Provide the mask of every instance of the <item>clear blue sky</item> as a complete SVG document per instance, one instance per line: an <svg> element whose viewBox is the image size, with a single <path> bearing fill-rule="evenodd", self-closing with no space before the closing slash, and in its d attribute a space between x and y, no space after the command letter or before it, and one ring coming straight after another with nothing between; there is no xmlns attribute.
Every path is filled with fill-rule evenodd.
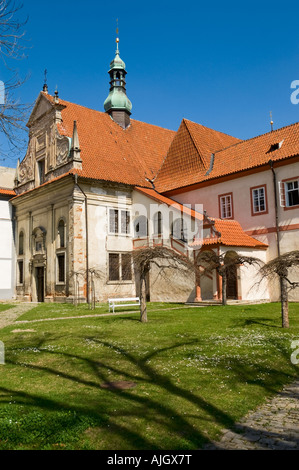
<svg viewBox="0 0 299 470"><path fill-rule="evenodd" d="M283 2L254 0L249 2L217 1L212 2L165 0L145 2L130 0L108 2L91 0L54 0L47 2L36 0L24 0L23 15L29 17L26 27L27 58L15 64L23 77L30 73L30 78L19 90L20 100L33 104L43 86L44 71L47 67L49 92L53 93L57 84L60 97L103 112L103 103L109 92L108 68L115 52L116 19L119 19L120 54L127 67L127 93L133 105L132 118L176 130L182 119L186 118L243 139L268 132L270 128L269 111L273 113L274 129L299 121L299 106L291 103L291 82L299 79L299 3L294 1ZM0 165L13 166L15 162L6 160ZM0 73L5 76L8 72L1 68Z"/></svg>

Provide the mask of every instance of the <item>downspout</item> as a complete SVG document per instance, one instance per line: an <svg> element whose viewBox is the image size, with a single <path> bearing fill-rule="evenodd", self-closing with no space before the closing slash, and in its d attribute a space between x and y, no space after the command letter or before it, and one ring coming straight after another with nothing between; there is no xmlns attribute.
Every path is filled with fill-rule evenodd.
<svg viewBox="0 0 299 470"><path fill-rule="evenodd" d="M280 249L279 230L278 210L277 193L277 187L276 174L273 165L273 161L271 160L269 160L269 164L273 175L274 195L275 199L275 223L276 227L277 243L277 255L280 256Z"/></svg>
<svg viewBox="0 0 299 470"><path fill-rule="evenodd" d="M75 183L76 185L80 190L84 196L85 200L85 217L86 237L86 278L87 298L87 302L89 305L89 252L88 247L89 243L88 240L89 240L88 233L88 211L87 196L85 192L83 190L78 183L78 176L75 172L74 177Z"/></svg>

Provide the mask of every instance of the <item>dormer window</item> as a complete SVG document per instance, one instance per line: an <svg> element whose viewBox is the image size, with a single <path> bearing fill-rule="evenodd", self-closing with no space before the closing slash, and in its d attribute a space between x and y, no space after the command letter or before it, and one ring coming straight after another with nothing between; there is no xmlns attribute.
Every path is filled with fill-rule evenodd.
<svg viewBox="0 0 299 470"><path fill-rule="evenodd" d="M282 142L278 142L271 145L269 151L267 152L271 152L279 149L282 147L284 140L280 141Z"/></svg>

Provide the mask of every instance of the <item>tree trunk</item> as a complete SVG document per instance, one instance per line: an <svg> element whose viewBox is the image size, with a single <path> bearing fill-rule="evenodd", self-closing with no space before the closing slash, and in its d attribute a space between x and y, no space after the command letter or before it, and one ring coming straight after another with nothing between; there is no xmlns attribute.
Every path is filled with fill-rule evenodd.
<svg viewBox="0 0 299 470"><path fill-rule="evenodd" d="M146 324L147 320L147 316L146 297L146 270L143 270L140 277L140 321Z"/></svg>
<svg viewBox="0 0 299 470"><path fill-rule="evenodd" d="M227 305L227 274L225 270L222 275L222 305Z"/></svg>
<svg viewBox="0 0 299 470"><path fill-rule="evenodd" d="M285 278L281 277L280 279L281 289L281 307L282 323L282 327L285 328L289 328L289 320L288 309L289 311L288 304L288 297L287 286L287 282Z"/></svg>

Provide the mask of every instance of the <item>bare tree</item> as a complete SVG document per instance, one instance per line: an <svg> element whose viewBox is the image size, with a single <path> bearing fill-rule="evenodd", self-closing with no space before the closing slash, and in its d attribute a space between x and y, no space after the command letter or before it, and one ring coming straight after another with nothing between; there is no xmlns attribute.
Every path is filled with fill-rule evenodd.
<svg viewBox="0 0 299 470"><path fill-rule="evenodd" d="M286 254L281 255L270 261L261 267L260 272L262 279L272 280L279 279L281 290L281 306L282 328L289 328L289 314L288 295L289 291L299 287L299 281L290 281L290 272L292 268L299 268L299 249L294 251L285 253Z"/></svg>
<svg viewBox="0 0 299 470"><path fill-rule="evenodd" d="M26 79L23 80L19 78L18 73L15 69L11 68L11 61L20 60L25 57L24 52L26 47L23 42L25 33L24 28L27 20L21 21L18 19L18 15L22 9L23 5L19 4L12 0L0 0L0 58L11 77L5 81L0 79L1 92L0 95L0 134L3 134L7 141L8 145L8 154L12 153L21 148L24 143L24 138L22 138L22 131L26 130L26 123L31 105L27 105L20 103L19 99L15 97L16 90L23 84Z"/></svg>
<svg viewBox="0 0 299 470"><path fill-rule="evenodd" d="M181 273L184 269L187 275L196 272L196 267L193 260L189 257L166 247L160 246L155 247L149 247L139 248L133 251L132 254L133 261L135 268L135 274L138 278L139 282L140 310L140 322L147 322L146 287L148 275L152 266L155 266L159 268L159 272L162 276L165 270L174 269L174 273L178 269Z"/></svg>
<svg viewBox="0 0 299 470"><path fill-rule="evenodd" d="M227 284L228 280L232 279L236 281L235 277L236 275L236 268L241 265L253 266L254 265L260 267L262 261L257 258L243 255L241 255L235 252L230 252L219 254L214 251L207 250L202 252L198 254L197 259L197 264L202 263L202 268L198 275L200 276L204 276L210 273L215 270L222 278L222 304L225 305L227 304Z"/></svg>
<svg viewBox="0 0 299 470"><path fill-rule="evenodd" d="M70 278L73 278L74 288L73 286L74 292L74 303L77 307L80 297L79 293L80 291L80 283L85 284L87 289L87 296L86 300L88 305L90 309L95 309L96 297L96 280L103 279L103 272L100 268L96 267L92 267L87 270L83 268L77 271L72 271L70 274Z"/></svg>

